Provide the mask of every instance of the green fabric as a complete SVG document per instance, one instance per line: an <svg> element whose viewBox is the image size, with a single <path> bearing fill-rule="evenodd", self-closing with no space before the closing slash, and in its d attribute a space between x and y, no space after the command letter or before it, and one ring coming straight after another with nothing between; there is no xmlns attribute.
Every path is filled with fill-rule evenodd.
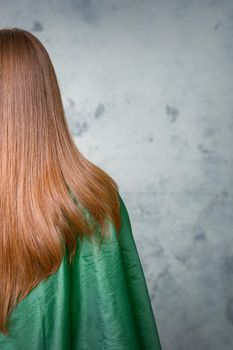
<svg viewBox="0 0 233 350"><path fill-rule="evenodd" d="M103 241L99 251L97 246L87 239L81 242L77 249L73 265L69 268L67 252L64 257L58 271L35 287L16 307L11 314L10 321L10 335L6 336L0 333L0 350L139 350L160 350L161 346L154 316L142 267L133 236L129 216L125 205L119 194L122 224L119 242L114 227L110 224L110 241Z"/></svg>

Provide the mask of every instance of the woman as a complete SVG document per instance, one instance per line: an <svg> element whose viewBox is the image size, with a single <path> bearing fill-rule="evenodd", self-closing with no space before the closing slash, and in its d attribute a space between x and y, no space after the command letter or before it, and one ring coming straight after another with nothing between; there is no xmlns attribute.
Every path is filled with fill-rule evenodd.
<svg viewBox="0 0 233 350"><path fill-rule="evenodd" d="M66 121L57 79L50 57L40 41L28 31L17 28L0 29L0 116L1 120L0 151L0 302L0 350L65 350L69 349L96 350L105 349L110 350L161 349L158 333L141 264L133 237L128 213L115 181L105 172L86 159L78 150L70 135Z"/></svg>

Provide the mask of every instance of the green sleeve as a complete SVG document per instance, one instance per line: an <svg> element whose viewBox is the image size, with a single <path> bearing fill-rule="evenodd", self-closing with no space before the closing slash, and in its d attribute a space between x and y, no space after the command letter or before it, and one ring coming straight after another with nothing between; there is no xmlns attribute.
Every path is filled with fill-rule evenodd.
<svg viewBox="0 0 233 350"><path fill-rule="evenodd" d="M122 227L121 230L121 252L127 286L134 319L140 344L141 344L141 349L152 349L157 350L161 349L161 345L157 327L155 319L145 278L141 262L133 236L131 224L127 209L122 198L120 196L121 208Z"/></svg>
<svg viewBox="0 0 233 350"><path fill-rule="evenodd" d="M75 280L73 289L74 297L72 326L73 324L73 349L77 350L79 349L134 350L140 349L145 350L160 350L161 346L153 312L142 267L133 237L129 216L125 204L120 196L120 211L122 223L120 233L120 240L117 239L116 231L113 225L110 226L110 239L102 244L100 251L92 244L85 242L80 248L80 252L76 255L77 259L75 265L77 270L73 271L73 276L79 276Z"/></svg>

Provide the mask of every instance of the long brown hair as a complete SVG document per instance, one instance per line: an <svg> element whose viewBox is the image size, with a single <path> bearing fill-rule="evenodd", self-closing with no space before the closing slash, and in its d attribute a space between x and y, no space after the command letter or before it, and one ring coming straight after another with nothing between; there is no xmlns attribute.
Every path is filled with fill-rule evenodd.
<svg viewBox="0 0 233 350"><path fill-rule="evenodd" d="M77 148L70 134L66 120L57 78L48 53L42 44L31 32L18 28L5 28L0 30L0 331L8 336L8 320L10 313L19 302L41 281L57 271L67 248L69 252L69 261L71 262L77 246L78 238L89 237L100 227L101 237L107 236L107 218L114 223L118 233L120 225L118 185L107 173L86 159Z"/></svg>

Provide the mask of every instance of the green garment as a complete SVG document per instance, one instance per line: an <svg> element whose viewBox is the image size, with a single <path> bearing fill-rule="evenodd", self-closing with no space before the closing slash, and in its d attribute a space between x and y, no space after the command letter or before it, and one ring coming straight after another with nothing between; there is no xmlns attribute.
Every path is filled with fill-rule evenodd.
<svg viewBox="0 0 233 350"><path fill-rule="evenodd" d="M113 225L110 226L110 233L111 241L103 242L99 252L97 246L86 239L78 246L75 256L73 265L69 266L67 252L57 272L38 284L16 307L11 314L9 325L10 336L6 336L0 333L0 350L139 350L161 350L161 346L154 316L142 267L132 233L131 225L127 209L119 194L122 223L119 242Z"/></svg>

